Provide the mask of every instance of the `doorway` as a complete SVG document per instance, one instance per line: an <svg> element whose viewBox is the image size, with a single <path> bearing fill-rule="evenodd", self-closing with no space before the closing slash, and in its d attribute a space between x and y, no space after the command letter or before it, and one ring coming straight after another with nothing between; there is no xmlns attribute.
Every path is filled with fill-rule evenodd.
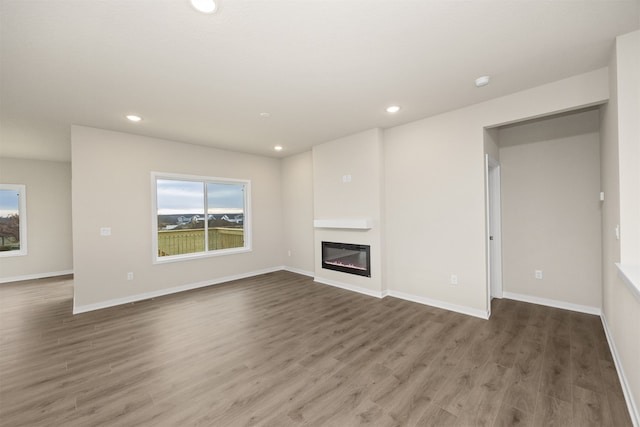
<svg viewBox="0 0 640 427"><path fill-rule="evenodd" d="M500 163L486 154L486 174L487 180L486 184L487 210L487 254L488 288L487 292L488 296L488 306L490 310L492 298L503 298L502 277L502 243L501 228L500 167Z"/></svg>

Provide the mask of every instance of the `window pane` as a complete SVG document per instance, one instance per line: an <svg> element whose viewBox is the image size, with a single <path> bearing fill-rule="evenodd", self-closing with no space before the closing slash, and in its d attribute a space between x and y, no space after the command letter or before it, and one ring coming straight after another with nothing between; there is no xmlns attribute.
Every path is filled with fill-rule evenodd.
<svg viewBox="0 0 640 427"><path fill-rule="evenodd" d="M20 240L20 214L19 209L20 203L20 191L11 189L0 189L0 251L18 251L21 249Z"/></svg>
<svg viewBox="0 0 640 427"><path fill-rule="evenodd" d="M155 184L155 201L152 214L156 216L154 227L154 245L157 249L154 255L154 262L170 262L210 256L227 255L251 251L250 212L249 213L250 181L224 178L212 178L188 175L166 174L152 172L152 177Z"/></svg>
<svg viewBox="0 0 640 427"><path fill-rule="evenodd" d="M208 221L208 240L209 250L215 250L244 247L244 185L238 184L207 183L207 189Z"/></svg>
<svg viewBox="0 0 640 427"><path fill-rule="evenodd" d="M204 186L203 182L157 179L157 210L158 232L158 257L200 252L205 251L204 230L205 213L204 208Z"/></svg>

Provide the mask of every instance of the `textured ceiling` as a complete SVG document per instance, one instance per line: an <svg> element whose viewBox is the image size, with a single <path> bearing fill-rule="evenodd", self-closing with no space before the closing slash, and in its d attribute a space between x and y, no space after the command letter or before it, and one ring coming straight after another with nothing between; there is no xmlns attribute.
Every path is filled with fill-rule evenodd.
<svg viewBox="0 0 640 427"><path fill-rule="evenodd" d="M211 15L198 14L185 0L0 0L0 156L11 157L70 160L70 124L79 124L246 152L281 157L309 149L312 145L371 128L393 126L606 66L616 36L639 28L639 1L526 1L284 0L222 0L218 13ZM477 90L472 81L484 73L492 75L491 85ZM123 118L128 113L140 114L145 120L134 125ZM403 110L392 116L383 111L389 104L400 104ZM271 149L278 143L286 148L279 154ZM270 112L270 118L260 118L260 112Z"/></svg>

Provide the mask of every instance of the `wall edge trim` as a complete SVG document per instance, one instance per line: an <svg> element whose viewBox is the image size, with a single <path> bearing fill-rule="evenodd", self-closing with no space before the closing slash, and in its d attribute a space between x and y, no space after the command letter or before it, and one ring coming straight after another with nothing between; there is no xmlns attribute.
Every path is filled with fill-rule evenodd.
<svg viewBox="0 0 640 427"><path fill-rule="evenodd" d="M442 301L410 294L393 290L388 290L386 295L393 297L429 306L455 312L462 314L480 318L486 320L489 318L489 312L449 303Z"/></svg>
<svg viewBox="0 0 640 427"><path fill-rule="evenodd" d="M543 298L527 295L509 292L504 291L503 294L503 298L524 302L547 306L550 307L557 308L588 314L596 315L600 316L602 312L601 308L583 305L575 304L557 300Z"/></svg>
<svg viewBox="0 0 640 427"><path fill-rule="evenodd" d="M1 278L0 279L0 284L14 282L46 278L67 275L75 273L73 270L62 270L64 271L51 272L34 274Z"/></svg>
<svg viewBox="0 0 640 427"><path fill-rule="evenodd" d="M640 427L640 413L636 405L620 360L611 334L606 319L604 311L600 316L607 341L612 354L619 380L621 384L628 410L634 427Z"/></svg>
<svg viewBox="0 0 640 427"><path fill-rule="evenodd" d="M313 278L315 282L335 287L354 292L378 298L383 298L383 294L382 291L378 292L368 289L336 281L315 276Z"/></svg>
<svg viewBox="0 0 640 427"><path fill-rule="evenodd" d="M76 306L74 298L73 313L74 315L135 302L163 296L204 287L220 284L232 281L256 276L282 270L282 266L278 266L230 276L177 286L156 291L133 295L125 297L108 300L97 303L80 306Z"/></svg>
<svg viewBox="0 0 640 427"><path fill-rule="evenodd" d="M294 267L286 266L282 266L281 269L290 272L314 278L314 272L296 268Z"/></svg>

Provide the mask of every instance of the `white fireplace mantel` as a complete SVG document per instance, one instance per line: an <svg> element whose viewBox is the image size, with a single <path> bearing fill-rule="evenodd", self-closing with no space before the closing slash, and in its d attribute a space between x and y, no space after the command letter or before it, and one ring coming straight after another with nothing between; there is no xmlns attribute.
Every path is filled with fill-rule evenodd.
<svg viewBox="0 0 640 427"><path fill-rule="evenodd" d="M314 220L314 228L322 228L345 229L358 229L367 230L373 228L373 220L370 218L337 218L335 219L318 219Z"/></svg>

